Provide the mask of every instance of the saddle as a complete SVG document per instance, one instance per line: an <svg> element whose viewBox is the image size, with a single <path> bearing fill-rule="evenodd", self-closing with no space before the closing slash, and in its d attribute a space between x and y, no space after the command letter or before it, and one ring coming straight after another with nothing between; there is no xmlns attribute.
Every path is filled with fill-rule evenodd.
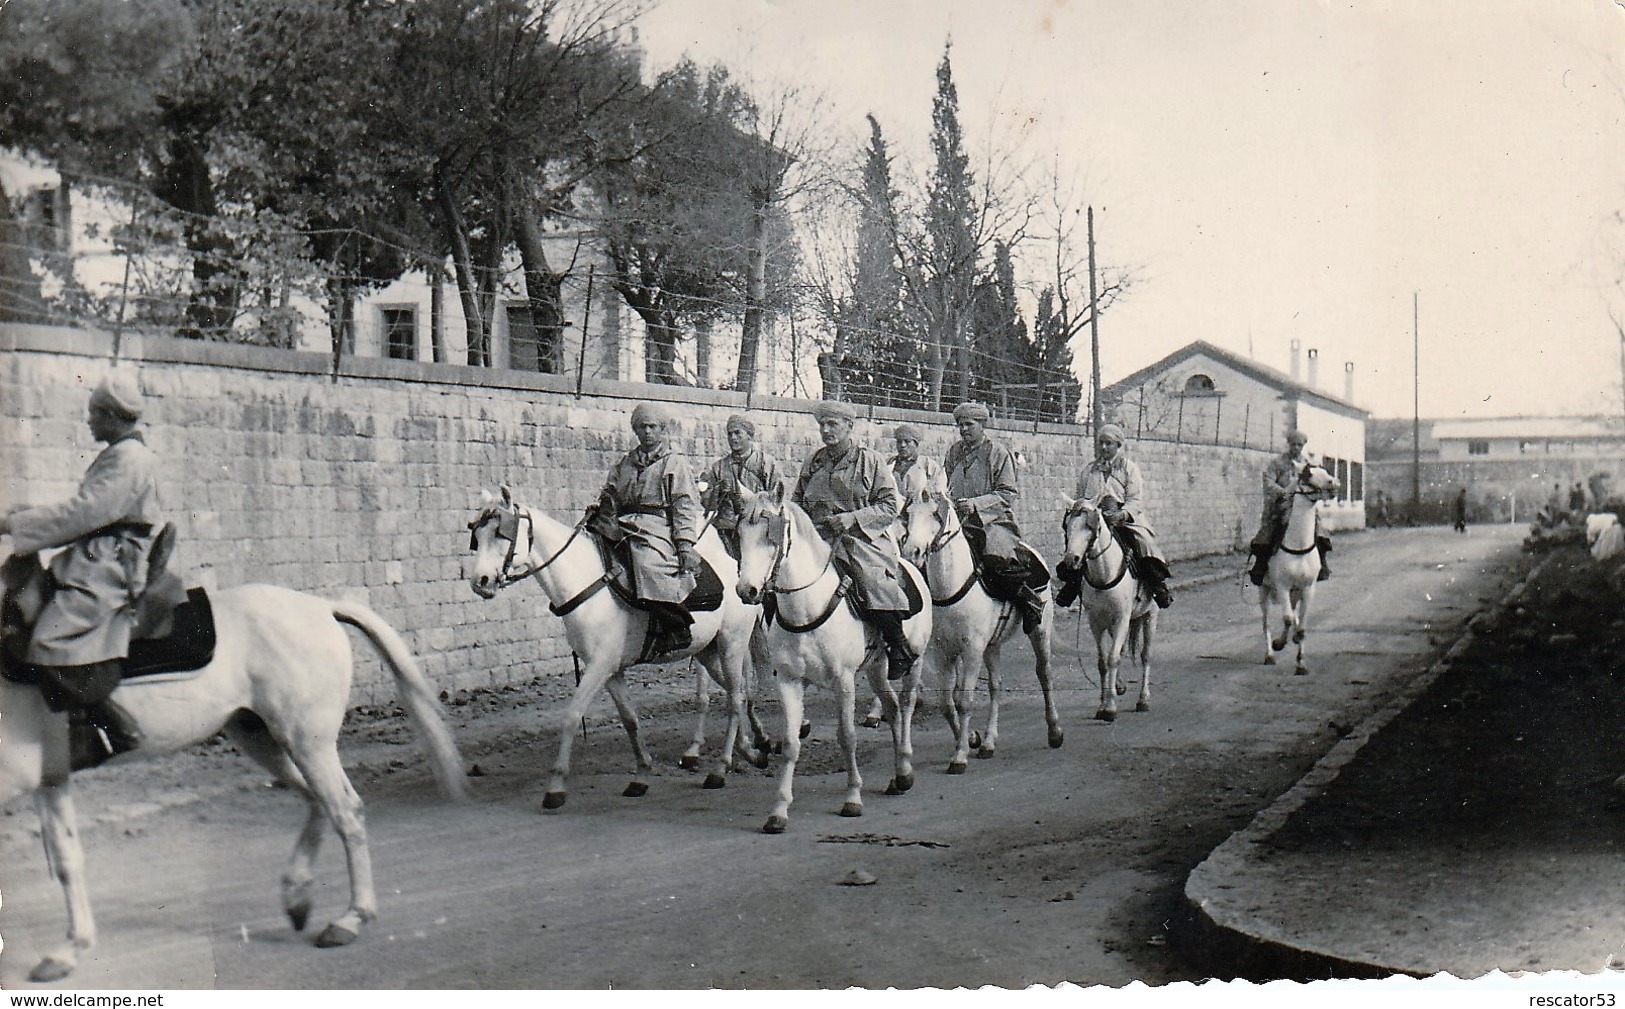
<svg viewBox="0 0 1625 1009"><path fill-rule="evenodd" d="M638 597L635 568L632 562L631 545L628 537L611 540L601 535L595 538L606 573L606 583L615 594L634 609L649 609ZM702 558L700 568L695 574L695 586L682 604L690 613L715 611L720 608L724 599L724 586L713 566Z"/></svg>
<svg viewBox="0 0 1625 1009"><path fill-rule="evenodd" d="M202 587L185 588L179 577L166 569L176 541L173 524L164 525L149 552L148 585L134 603L136 614L128 656L122 660L121 680L199 671L212 660L217 642L211 602ZM0 605L0 645L7 661L0 671L10 681L33 686L38 680L33 667L24 661L32 636L35 621L57 587L49 571L40 564L37 553L10 556L0 567L0 581L4 586L4 598Z"/></svg>
<svg viewBox="0 0 1625 1009"><path fill-rule="evenodd" d="M1040 589L1049 585L1051 576L1047 563L1037 551L1024 541L1018 543L1015 562L989 564L985 553L986 531L977 524L966 523L962 527L962 534L970 548L981 585L990 597L999 602L1017 602L1023 588Z"/></svg>

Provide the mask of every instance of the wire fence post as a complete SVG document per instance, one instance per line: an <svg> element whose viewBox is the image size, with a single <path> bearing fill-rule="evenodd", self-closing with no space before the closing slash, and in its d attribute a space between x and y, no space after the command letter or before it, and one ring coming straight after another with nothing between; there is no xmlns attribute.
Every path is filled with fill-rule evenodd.
<svg viewBox="0 0 1625 1009"><path fill-rule="evenodd" d="M578 357L578 362L576 388L576 398L581 399L583 392L584 373L586 350L589 334L595 273L595 264L589 264L589 270L580 338L581 342Z"/></svg>

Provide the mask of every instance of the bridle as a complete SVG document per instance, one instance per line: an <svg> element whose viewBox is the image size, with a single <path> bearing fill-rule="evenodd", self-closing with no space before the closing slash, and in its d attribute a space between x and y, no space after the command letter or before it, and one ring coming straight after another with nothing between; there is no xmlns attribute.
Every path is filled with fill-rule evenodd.
<svg viewBox="0 0 1625 1009"><path fill-rule="evenodd" d="M942 512L943 502L939 500L933 500L933 515L939 523L939 530L924 550L925 555L937 554L963 532L963 525L959 524L950 529L947 521ZM981 573L980 565L976 563L973 552L971 570L965 582L955 591L947 597L939 598L933 594L931 600L934 607L951 607L965 597L976 583Z"/></svg>
<svg viewBox="0 0 1625 1009"><path fill-rule="evenodd" d="M1126 553L1116 573L1110 580L1102 583L1089 576L1089 561L1102 559L1110 550L1115 538L1110 535L1102 539L1100 532L1106 525L1100 511L1087 501L1078 501L1063 519L1063 533L1071 519L1087 510L1093 512L1096 517L1090 524L1090 534L1082 555L1081 573L1084 580L1090 587L1098 591L1105 591L1116 587L1128 573L1130 567ZM1100 549L1090 552L1098 543Z"/></svg>
<svg viewBox="0 0 1625 1009"><path fill-rule="evenodd" d="M559 549L546 559L516 572L512 567L518 553L520 527L525 526L526 541L534 546L534 524L530 512L514 503L509 506L491 505L467 525L470 530L470 552L478 549L476 533L494 519L497 523L496 538L508 541L508 546L497 580L496 588L500 590L540 573L555 562L566 552L585 526L586 518L574 526L570 535Z"/></svg>
<svg viewBox="0 0 1625 1009"><path fill-rule="evenodd" d="M775 597L802 592L815 586L823 579L833 563L833 552L827 557L824 565L812 580L799 587L785 588L776 584L783 563L788 556L792 545L794 521L785 515L782 504L779 510L767 518L769 539L778 536L773 560L763 581L764 592ZM790 633L803 633L817 629L830 619L839 607L846 593L839 585L831 596L828 606L816 617L804 624L794 625L786 622L776 606L779 626Z"/></svg>

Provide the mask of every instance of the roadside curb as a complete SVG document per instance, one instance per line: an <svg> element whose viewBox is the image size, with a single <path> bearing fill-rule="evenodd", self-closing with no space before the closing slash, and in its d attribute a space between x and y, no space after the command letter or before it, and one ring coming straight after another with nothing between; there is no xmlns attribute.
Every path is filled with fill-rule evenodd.
<svg viewBox="0 0 1625 1009"><path fill-rule="evenodd" d="M1183 892L1189 918L1181 944L1202 962L1224 964L1227 976L1311 979L1380 978L1394 975L1423 976L1413 971L1298 945L1276 925L1254 917L1256 903L1231 881L1244 875L1259 845L1277 832L1296 811L1321 794L1373 736L1414 702L1466 651L1482 627L1493 623L1520 600L1551 557L1542 557L1498 602L1472 615L1448 650L1402 688L1392 699L1331 748L1300 780L1215 849L1189 875Z"/></svg>

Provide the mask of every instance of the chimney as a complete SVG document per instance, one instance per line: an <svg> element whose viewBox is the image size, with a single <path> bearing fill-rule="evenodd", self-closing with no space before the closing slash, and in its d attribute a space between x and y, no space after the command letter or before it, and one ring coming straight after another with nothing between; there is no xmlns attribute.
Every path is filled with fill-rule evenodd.
<svg viewBox="0 0 1625 1009"><path fill-rule="evenodd" d="M1318 388L1318 348L1309 348L1307 352L1307 374L1306 385L1312 389Z"/></svg>
<svg viewBox="0 0 1625 1009"><path fill-rule="evenodd" d="M1354 376L1355 366L1353 361L1346 361L1344 367L1345 376L1344 389L1344 399L1351 403L1354 401Z"/></svg>
<svg viewBox="0 0 1625 1009"><path fill-rule="evenodd" d="M1295 382L1299 380L1300 376L1300 341L1294 338L1290 343L1291 356L1290 361L1290 377Z"/></svg>

